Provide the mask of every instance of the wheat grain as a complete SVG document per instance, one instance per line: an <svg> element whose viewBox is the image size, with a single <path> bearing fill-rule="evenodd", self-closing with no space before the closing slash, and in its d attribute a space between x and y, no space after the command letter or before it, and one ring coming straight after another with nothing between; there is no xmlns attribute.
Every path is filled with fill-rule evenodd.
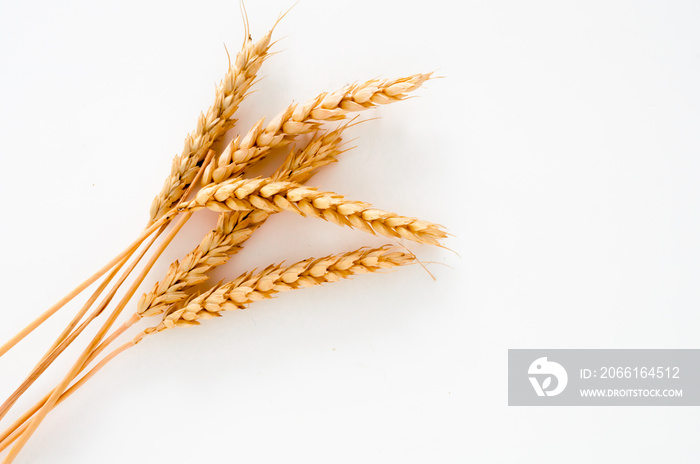
<svg viewBox="0 0 700 464"><path fill-rule="evenodd" d="M310 141L303 150L292 150L281 165L270 178L276 180L287 181L299 183L305 183L312 177L319 168L337 161L337 156L344 151L340 149L342 142L342 132L347 127L346 123L335 130L321 134L319 134Z"/></svg>
<svg viewBox="0 0 700 464"><path fill-rule="evenodd" d="M219 316L220 311L241 309L256 301L274 297L277 293L319 285L344 279L358 274L375 272L415 262L415 256L397 248L387 245L375 249L364 248L347 253L331 255L321 258L304 260L288 266L280 264L272 265L258 273L249 272L228 283L216 286L205 293L194 298L181 308L171 310L164 314L162 322L156 327L155 332L178 326L196 325L201 320Z"/></svg>
<svg viewBox="0 0 700 464"><path fill-rule="evenodd" d="M349 112L362 110L404 99L407 93L419 88L432 75L429 73L388 80L372 80L359 84L354 84L332 93L323 93L301 105L292 104L281 113L264 126L264 119L260 119L248 132L244 137L237 137L223 150L221 154L206 167L202 179L203 184L218 183L239 175L251 164L259 160L268 153L270 149L290 143L298 135L311 132L318 128L318 122L338 120L346 117Z"/></svg>
<svg viewBox="0 0 700 464"><path fill-rule="evenodd" d="M240 175L251 164L259 160L272 148L284 145L292 141L295 136L319 129L315 121L343 119L349 111L357 111L405 99L406 93L416 89L430 78L430 74L416 74L408 77L389 80L371 80L361 84L355 84L333 93L323 93L301 106L293 104L263 128L264 119L259 120L243 138L237 136L216 159L205 168L202 179L210 178L220 182L229 177ZM232 241L229 250L220 247L218 255L210 258L206 252L211 245L227 241L225 234L216 230L207 235L198 249L188 255L182 263L173 263L165 279L159 283L153 291L143 296L138 304L139 312L144 315L158 314L166 307L182 300L186 295L181 291L205 280L204 272L195 272L196 267L201 264L208 269L225 261L227 257L236 252L242 241ZM333 162L339 153L340 135L345 126L315 139L301 152L292 152L274 175L273 179L300 182L308 180L318 168ZM189 276L187 269L192 269L196 275ZM207 260L217 264L205 264ZM245 234L241 229L239 236Z"/></svg>
<svg viewBox="0 0 700 464"><path fill-rule="evenodd" d="M225 263L229 258L239 250L242 243L249 238L254 231L264 223L270 214L262 211L248 211L220 215L217 227L206 235L197 247L180 261L173 262L169 267L164 279L157 283L150 292L143 294L137 305L137 313L143 317L159 314L181 301L187 298L186 290L207 280L207 272L213 268Z"/></svg>
<svg viewBox="0 0 700 464"><path fill-rule="evenodd" d="M290 211L303 216L312 216L344 226L354 227L374 235L379 234L394 238L404 238L418 242L437 245L440 238L445 238L446 234L441 226L414 218L405 217L389 212L377 209L366 203L346 200L340 195L330 192L324 192L292 182L275 181L269 178L245 179L237 178L218 184L213 184L201 189L192 201L182 203L181 207L183 211L207 208L220 212L258 210L270 212Z"/></svg>
<svg viewBox="0 0 700 464"><path fill-rule="evenodd" d="M265 221L270 213L258 210L253 211L226 213L220 213L216 228L208 233L196 248L180 261L171 263L164 279L156 284L151 291L142 295L137 306L137 313L143 317L156 315L166 311L187 298L186 290L207 280L207 272L217 266L224 264L231 256L239 251L242 245ZM348 124L344 124L332 131L317 135L303 150L290 152L285 161L273 177L277 179L291 179L302 182L310 178L317 169L335 161L337 156L341 153L342 133Z"/></svg>
<svg viewBox="0 0 700 464"><path fill-rule="evenodd" d="M340 119L349 111L364 109L403 99L406 93L416 89L429 78L431 74L417 74L408 77L390 80L372 80L359 85L353 85L332 94L323 93L300 108L293 104L264 128L262 120L258 121L242 140L239 136L232 141L217 159L224 169L211 169L213 162L204 169L203 180L210 174L218 178L241 174L248 165L259 159L272 148L288 143L297 135L317 129L317 124L308 120L312 118ZM240 245L268 218L259 212L253 216L245 214L228 217L225 211L219 221L219 225L233 224L227 227L219 227L207 234L198 247L181 261L172 263L164 279L157 284L152 291L143 295L138 304L138 313L147 316L158 314L186 298L184 290L207 280L205 273L212 268L226 262L229 257L240 249ZM340 153L341 133L348 124L344 124L335 130L316 137L301 151L292 151L272 177L276 180L287 180L301 183L307 181L318 168L333 162ZM229 238L226 229L235 230L235 235ZM336 109L335 115L318 112ZM246 224L236 224L243 220Z"/></svg>
<svg viewBox="0 0 700 464"><path fill-rule="evenodd" d="M181 199L184 192L193 180L208 150L214 142L233 126L235 120L230 119L237 109L255 80L257 73L268 54L273 28L255 43L247 36L242 49L237 55L234 63L229 65L229 70L216 89L214 103L206 112L200 115L196 130L186 137L182 153L174 158L170 174L166 179L161 191L153 201L150 212L152 222L159 218Z"/></svg>

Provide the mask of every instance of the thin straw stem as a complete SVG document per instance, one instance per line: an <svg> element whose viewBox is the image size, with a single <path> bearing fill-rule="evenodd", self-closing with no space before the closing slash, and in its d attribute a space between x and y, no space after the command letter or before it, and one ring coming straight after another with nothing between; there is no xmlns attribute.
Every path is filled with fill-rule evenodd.
<svg viewBox="0 0 700 464"><path fill-rule="evenodd" d="M128 276L167 226L163 225L159 231L145 247L111 290L109 294L102 302L98 308L74 333L68 334L88 310L121 267L131 256L136 249L118 263L117 267L99 287L62 333L51 348L16 391L0 406L0 420L6 415L9 410L19 398L49 366L75 339L87 326L93 320L100 315ZM182 200L186 199L200 178L202 174L201 168L192 183L183 194ZM214 152L210 149L202 164L203 169L214 157ZM150 230L154 225L172 217L172 212L165 215L159 220L149 226L145 230ZM192 214L188 214L177 230L185 224ZM173 234L166 242L165 247L174 238ZM101 346L100 352L107 346ZM144 273L141 281L146 277ZM164 251L164 247L158 255ZM148 267L149 271L153 264Z"/></svg>
<svg viewBox="0 0 700 464"><path fill-rule="evenodd" d="M22 383L0 407L0 420L4 417L10 409L21 396L53 362L82 332L89 324L93 320L101 314L111 301L118 289L130 274L148 250L153 243L162 232L166 226L162 226L140 253L138 257L133 261L107 295L89 317L74 331L63 340L46 356L40 361ZM88 301L81 310L81 312L86 311L93 302Z"/></svg>
<svg viewBox="0 0 700 464"><path fill-rule="evenodd" d="M95 358L117 339L120 336L130 328L141 319L138 314L134 313L129 320L128 320L117 329L110 335L94 350L90 354L90 355L84 365L84 368L88 366L93 362Z"/></svg>
<svg viewBox="0 0 700 464"><path fill-rule="evenodd" d="M110 273L101 284L94 292L78 313L74 317L68 325L47 351L31 372L36 372L44 362L50 358L52 354L70 334L87 312L92 305L119 271L126 262L128 261L129 257L126 257L115 266ZM0 409L0 420L3 418L7 411L8 410Z"/></svg>
<svg viewBox="0 0 700 464"><path fill-rule="evenodd" d="M16 430L23 424L43 406L51 395L50 391L45 397L28 410L0 435L0 453L16 438ZM138 343L147 334L139 335L133 340L118 348L108 355L89 372L79 380L59 398L58 404L59 404L82 385L108 362L125 349ZM83 365L81 371L91 364L94 360L102 351L127 330L141 319L138 315L134 314L130 319L117 329L102 343L93 351L88 359ZM11 436L13 437L6 444L5 440Z"/></svg>
<svg viewBox="0 0 700 464"><path fill-rule="evenodd" d="M11 464L34 432L54 406L63 392L82 369L83 365L89 358L91 354L114 323L136 291L158 258L191 216L191 212L186 212L180 219L173 229L151 257L149 261L136 279L90 343L68 373L54 390L44 406L35 415L28 424L26 430L21 434L3 462L5 464Z"/></svg>
<svg viewBox="0 0 700 464"><path fill-rule="evenodd" d="M155 230L168 221L177 213L176 210L171 210L171 213L165 215L157 221L153 222L143 231L139 237L107 264L48 309L18 333L0 347L0 357L2 356L44 322L79 294L109 271L123 259L131 255L146 238L152 234Z"/></svg>
<svg viewBox="0 0 700 464"><path fill-rule="evenodd" d="M18 438L27 428L27 420L31 418L46 402L52 393L50 392L41 400L12 424L0 437L0 453L4 450ZM63 402L115 357L127 349L137 344L133 340L124 344L113 351L100 361L97 365L81 378L60 396L54 407ZM85 367L89 364L89 360L84 366Z"/></svg>
<svg viewBox="0 0 700 464"><path fill-rule="evenodd" d="M102 283L94 292L78 313L73 318L46 353L42 359L42 361L48 357L54 349L60 345L70 334L77 326L92 305L123 266L127 262L130 257L126 257L116 265ZM155 237L156 237L161 233L163 229L160 229Z"/></svg>

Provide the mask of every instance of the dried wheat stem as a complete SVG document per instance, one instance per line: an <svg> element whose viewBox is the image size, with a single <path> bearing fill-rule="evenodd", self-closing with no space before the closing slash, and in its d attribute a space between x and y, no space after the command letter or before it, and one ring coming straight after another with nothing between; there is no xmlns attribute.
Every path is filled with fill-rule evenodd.
<svg viewBox="0 0 700 464"><path fill-rule="evenodd" d="M323 93L301 105L293 104L273 119L265 127L263 119L259 120L244 137L237 137L226 148L205 170L202 180L204 184L218 183L239 175L249 165L260 159L272 148L287 144L298 135L311 132L318 127L318 122L344 119L349 112L362 110L404 99L407 93L416 89L429 79L431 74L416 74L408 77L388 80L372 80L359 84L354 84L332 93Z"/></svg>
<svg viewBox="0 0 700 464"><path fill-rule="evenodd" d="M12 462L44 419L53 408L61 395L74 379L84 368L86 363L116 320L119 316L159 257L192 214L188 212L183 215L175 226L159 246L125 294L94 337L67 374L53 391L46 402L27 424L26 429L18 438L3 462L7 464Z"/></svg>
<svg viewBox="0 0 700 464"><path fill-rule="evenodd" d="M344 226L354 227L372 234L379 234L394 238L404 238L418 242L437 245L440 239L446 237L446 233L439 225L413 218L405 217L377 209L366 203L346 200L340 195L330 192L323 192L291 182L275 181L269 178L247 179L238 178L205 187L199 191L193 200L181 204L181 210L192 210L208 208L219 212L257 210L268 212L290 211L303 216L312 216Z"/></svg>
<svg viewBox="0 0 700 464"><path fill-rule="evenodd" d="M10 445L26 427L25 422L37 412L48 400L53 392L52 390L41 400L28 410L0 435L0 452ZM135 339L130 341L116 349L104 358L92 369L75 383L59 397L56 406L64 400L82 385L106 364L117 355L126 349L141 341L139 335ZM104 349L131 327L141 319L135 314L134 314L97 347L90 355L84 363L79 373L88 367Z"/></svg>
<svg viewBox="0 0 700 464"><path fill-rule="evenodd" d="M52 392L49 392L45 397L28 410L0 435L0 453L11 444L25 431L28 425L27 421L38 411L41 409L51 396ZM129 341L116 349L103 358L95 367L77 381L59 397L54 407L63 402L92 377L102 368L119 354L137 343L133 341Z"/></svg>
<svg viewBox="0 0 700 464"><path fill-rule="evenodd" d="M125 264L129 257L125 256L112 269L110 273L101 283L91 296L88 301L49 349L42 359L42 361L62 342L75 327L77 323L85 314L89 308L96 300L102 292L116 275L119 270ZM40 323L41 317L23 331L16 335L0 349L0 356L21 340L22 336L27 334L47 319L45 317ZM2 414L0 411L0 419L2 419ZM52 307L50 311L54 308Z"/></svg>
<svg viewBox="0 0 700 464"><path fill-rule="evenodd" d="M155 234L147 245L141 251L135 260L130 264L110 291L84 322L76 329L61 339L59 338L51 349L45 355L15 391L0 406L0 419L2 419L21 396L53 362L84 330L92 321L102 313L115 295L120 285L125 281L149 248L152 243L156 240L159 234ZM92 296L85 304L79 313L85 313L94 302ZM98 293L96 291L93 297L96 297Z"/></svg>
<svg viewBox="0 0 700 464"><path fill-rule="evenodd" d="M216 88L214 104L204 113L200 115L196 130L186 137L182 153L174 158L170 174L167 178L161 191L153 201L150 212L152 220L157 220L182 198L183 192L192 182L207 152L213 143L236 123L231 118L252 85L263 62L267 58L271 37L277 22L268 33L255 43L247 36L241 50L225 76Z"/></svg>
<svg viewBox="0 0 700 464"><path fill-rule="evenodd" d="M281 264L271 265L261 272L255 274L251 272L242 275L234 281L214 287L205 293L194 298L181 308L171 310L165 314L161 323L151 330L160 331L178 326L196 325L201 320L219 316L221 311L241 309L258 300L271 298L281 292L333 282L359 274L375 272L415 262L415 256L397 248L387 245L379 248L363 248L351 252L304 260L287 266Z"/></svg>
<svg viewBox="0 0 700 464"><path fill-rule="evenodd" d="M144 230L138 238L125 249L99 270L39 316L13 337L0 347L0 357L8 351L49 318L79 294L105 274L124 259L130 257L141 244L141 243L175 215L178 211L172 210L163 216Z"/></svg>
<svg viewBox="0 0 700 464"><path fill-rule="evenodd" d="M0 420L17 400L64 350L71 344L94 319L100 315L109 304L120 287L125 281L166 227L165 223L177 214L177 210L172 210L148 227L146 231L151 231L155 226L160 225L160 229L143 248L139 254L128 267L91 315L76 329L70 332L105 288L107 284L131 255L128 255L117 265L108 278L93 294L46 354L16 391L0 406ZM192 213L186 213L165 239L136 279L129 291L119 304L103 327L104 333L97 335L93 341L98 343L109 329L118 315L141 283L160 255L190 218ZM125 330L138 321L138 317L134 316L103 343L93 350L81 370L85 367L108 345ZM214 152L210 150L204 161L204 167L212 159ZM192 183L184 193L185 197L191 191ZM199 178L202 172L198 172L195 178L195 183Z"/></svg>
<svg viewBox="0 0 700 464"><path fill-rule="evenodd" d="M109 276L92 295L43 357L21 384L0 407L0 419L2 419L18 399L55 360L83 331L91 322L103 312L118 290L145 255L155 241L165 229L166 225L162 225L159 231L151 237L150 241L146 244L137 256L127 268L91 315L75 330L73 329L99 296L124 263L130 258L129 254L115 267ZM181 220L161 246L160 251L156 254L156 258L163 251L167 245L186 222L191 215L189 212ZM159 220L158 224L166 221L176 213L170 212ZM209 151L204 161L205 165L212 160L213 151ZM191 185L185 193L190 193ZM141 279L146 276L143 272ZM155 258L150 258L153 263ZM197 176L201 176L201 171Z"/></svg>
<svg viewBox="0 0 700 464"><path fill-rule="evenodd" d="M64 330L54 342L41 359L35 366L29 375L16 391L0 407L0 420L4 417L7 412L21 395L29 388L34 381L65 349L82 331L87 324L99 314L99 311L90 316L88 321L84 323L72 334L73 331L89 309L127 261L129 257L124 257L112 270L90 297ZM158 236L160 233L156 233L142 252L143 254Z"/></svg>
<svg viewBox="0 0 700 464"><path fill-rule="evenodd" d="M150 292L144 294L138 302L137 313L143 316L151 316L163 313L187 298L186 290L207 280L207 272L217 266L224 264L231 256L239 251L242 245L268 218L269 212L255 211L224 213L220 215L216 228L208 233L196 248L182 259L171 264L163 280L157 283ZM279 180L293 180L297 182L303 182L309 179L318 168L337 161L336 157L342 153L342 133L348 124L344 124L333 130L318 134L301 150L293 150L272 177Z"/></svg>

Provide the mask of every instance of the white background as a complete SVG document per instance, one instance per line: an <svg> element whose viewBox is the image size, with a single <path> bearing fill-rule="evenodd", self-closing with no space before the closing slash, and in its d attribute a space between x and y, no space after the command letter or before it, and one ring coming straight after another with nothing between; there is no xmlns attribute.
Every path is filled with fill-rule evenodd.
<svg viewBox="0 0 700 464"><path fill-rule="evenodd" d="M239 111L241 131L261 116L272 117L288 104L357 80L435 70L446 79L429 81L412 100L365 113L378 119L351 129L356 147L311 182L387 209L445 224L455 236L447 242L452 251L407 244L427 265L437 282L418 266L284 295L198 327L161 333L122 355L48 417L16 462L86 463L155 462L414 462L696 462L700 418L697 408L519 408L507 406L507 348L698 348L699 298L700 48L700 6L695 2L407 2L302 0L277 28L277 53L261 69L263 79ZM6 339L128 244L144 226L150 204L200 112L211 103L214 87L227 68L224 41L233 55L242 41L242 24L236 1L159 2L110 1L0 3L0 197L2 202L0 288L2 295L0 339ZM254 267L385 243L383 239L286 214L274 216L216 278L231 278ZM7 397L76 309L74 304L0 360L0 396ZM169 262L186 254L215 222L214 214L201 213L190 223L156 267L144 291L163 275ZM248 2L253 38L260 37L291 1ZM69 367L64 361L31 391L36 399Z"/></svg>

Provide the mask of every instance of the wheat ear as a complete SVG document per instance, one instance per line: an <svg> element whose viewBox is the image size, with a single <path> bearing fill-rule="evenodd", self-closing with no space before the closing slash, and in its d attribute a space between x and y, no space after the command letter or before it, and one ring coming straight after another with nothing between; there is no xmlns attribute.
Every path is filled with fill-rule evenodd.
<svg viewBox="0 0 700 464"><path fill-rule="evenodd" d="M172 263L163 279L155 285L151 291L142 295L137 306L137 313L142 317L157 315L185 300L188 296L186 290L207 280L207 272L217 266L224 264L231 256L239 251L242 245L266 220L270 213L262 211L246 211L244 212L224 213L220 215L215 229L206 234L198 246L181 260ZM292 151L274 175L275 179L289 179L302 182L310 178L318 168L336 161L336 157L342 152L342 133L348 124L344 124L334 130L319 134L310 141L304 149Z"/></svg>
<svg viewBox="0 0 700 464"><path fill-rule="evenodd" d="M289 265L275 264L258 273L249 272L228 283L216 286L205 293L194 298L181 308L171 310L165 314L161 323L153 330L159 331L178 326L196 325L201 320L218 316L221 311L241 309L256 301L272 298L278 293L301 288L306 288L340 280L359 274L375 272L415 262L415 256L395 247L386 245L379 248L364 248L347 253L331 255L321 258L312 258Z"/></svg>
<svg viewBox="0 0 700 464"><path fill-rule="evenodd" d="M184 192L194 178L208 150L215 141L225 134L235 123L231 118L252 85L263 62L267 58L272 34L276 25L256 43L247 35L241 51L237 55L234 63L229 65L228 72L216 88L214 104L204 113L200 115L196 129L186 137L182 153L174 158L170 174L166 179L161 191L153 201L150 212L152 222L159 218L181 199Z"/></svg>
<svg viewBox="0 0 700 464"><path fill-rule="evenodd" d="M205 208L220 212L258 210L270 212L290 211L303 216L312 216L344 226L354 227L374 235L379 234L394 238L403 238L422 243L438 245L441 238L445 238L446 234L442 226L414 218L400 216L394 213L377 209L366 203L346 200L340 195L330 192L323 192L291 182L275 181L269 178L247 179L238 178L205 187L200 190L192 201L181 203L182 210L195 210Z"/></svg>
<svg viewBox="0 0 700 464"><path fill-rule="evenodd" d="M354 84L332 93L323 93L301 105L292 104L264 127L264 119L259 120L244 137L236 137L205 170L202 179L203 184L218 183L241 174L246 167L262 158L270 149L290 143L298 135L311 132L318 127L318 122L337 120L345 118L349 112L358 111L405 99L408 93L420 87L432 74L417 74L403 78L387 80L372 80L359 84Z"/></svg>

